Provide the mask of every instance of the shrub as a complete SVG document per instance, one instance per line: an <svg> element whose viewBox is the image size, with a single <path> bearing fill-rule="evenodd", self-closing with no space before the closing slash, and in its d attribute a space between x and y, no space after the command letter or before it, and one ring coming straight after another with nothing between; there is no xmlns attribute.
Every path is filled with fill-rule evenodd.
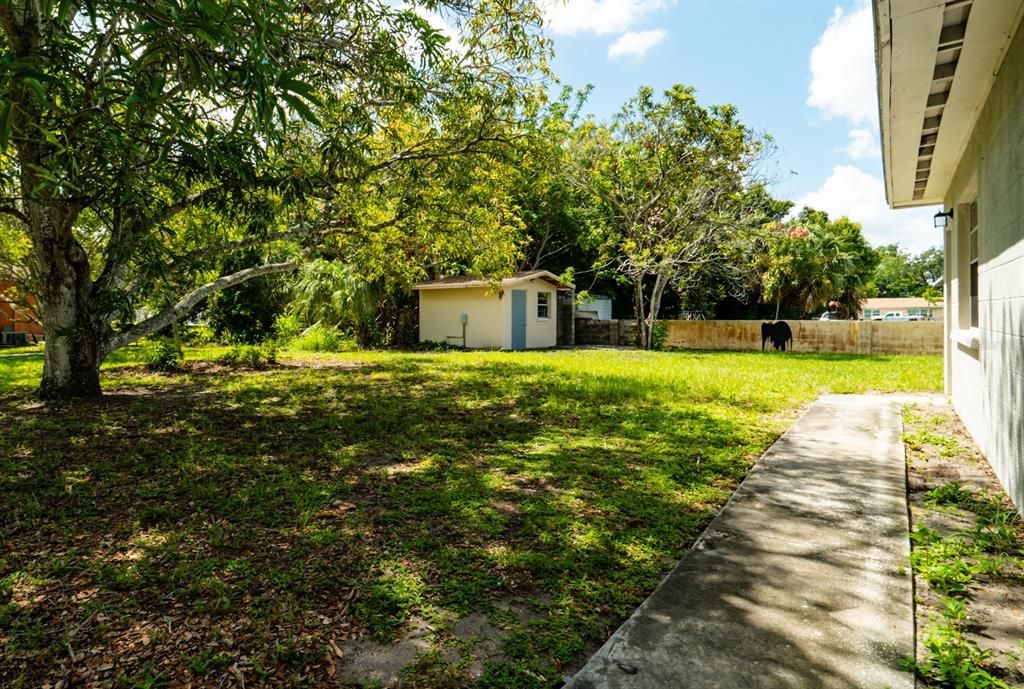
<svg viewBox="0 0 1024 689"><path fill-rule="evenodd" d="M651 349L659 351L663 349L668 339L669 329L667 325L663 323L656 323L653 330L651 340Z"/></svg>
<svg viewBox="0 0 1024 689"><path fill-rule="evenodd" d="M337 261L319 259L308 262L304 265L292 284L292 301L289 311L305 323L328 323L352 333L361 345L374 344L383 341L376 322L385 297L381 288L364 279L354 266Z"/></svg>
<svg viewBox="0 0 1024 689"><path fill-rule="evenodd" d="M302 330L302 324L299 318L293 314L281 314L276 319L274 325L274 331L277 341L284 343L292 341L299 336Z"/></svg>
<svg viewBox="0 0 1024 689"><path fill-rule="evenodd" d="M425 341L413 343L409 348L419 351L426 351L430 352L435 351L445 352L452 351L465 351L464 347L443 341Z"/></svg>
<svg viewBox="0 0 1024 689"><path fill-rule="evenodd" d="M215 293L207 301L205 313L206 319L218 340L250 344L257 344L272 335L276 317L284 310L287 292L285 285L279 276L262 276L247 281L231 289ZM267 257L255 249L235 253L225 259L221 267L221 275L227 275L263 262Z"/></svg>
<svg viewBox="0 0 1024 689"><path fill-rule="evenodd" d="M318 324L308 329L292 341L291 346L301 351L324 352L336 352L350 350L355 348L353 342L344 336L336 329Z"/></svg>
<svg viewBox="0 0 1024 689"><path fill-rule="evenodd" d="M146 365L149 370L166 372L178 370L183 360L183 353L180 344L171 338L154 339L147 354Z"/></svg>
<svg viewBox="0 0 1024 689"><path fill-rule="evenodd" d="M216 335L211 327L204 323L199 323L182 326L179 329L179 338L184 344L191 345L202 345L214 343L217 341Z"/></svg>
<svg viewBox="0 0 1024 689"><path fill-rule="evenodd" d="M276 345L266 343L262 345L235 345L219 359L223 363L233 364L253 368L264 368L277 362L278 349Z"/></svg>

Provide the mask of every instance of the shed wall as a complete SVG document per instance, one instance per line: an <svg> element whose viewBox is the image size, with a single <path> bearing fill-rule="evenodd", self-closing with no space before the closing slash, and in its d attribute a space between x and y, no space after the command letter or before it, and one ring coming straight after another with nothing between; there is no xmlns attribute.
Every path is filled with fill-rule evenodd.
<svg viewBox="0 0 1024 689"><path fill-rule="evenodd" d="M466 346L470 348L498 348L507 347L509 325L506 313L508 309L507 300L501 300L496 293L492 293L486 288L455 288L435 290L420 290L419 329L419 342L445 342L455 345L461 344L462 325L459 316L464 313L468 316L466 331Z"/></svg>
<svg viewBox="0 0 1024 689"><path fill-rule="evenodd" d="M502 288L501 295L491 288L473 287L419 290L420 307L419 312L420 342L445 342L456 345L461 343L461 314L467 314L466 347L484 349L509 349L511 345L511 300L508 293L513 289L526 291L526 348L531 349L556 347L557 341L557 310L556 287L544 280L536 279ZM538 317L538 295L541 291L549 293L549 315L546 319Z"/></svg>
<svg viewBox="0 0 1024 689"><path fill-rule="evenodd" d="M532 349L556 347L557 341L557 309L556 288L550 283L544 280L534 279L522 284L516 285L511 288L518 289L525 289L527 293L527 306L526 347ZM548 318L544 319L538 317L538 295L542 292L547 292L549 296Z"/></svg>

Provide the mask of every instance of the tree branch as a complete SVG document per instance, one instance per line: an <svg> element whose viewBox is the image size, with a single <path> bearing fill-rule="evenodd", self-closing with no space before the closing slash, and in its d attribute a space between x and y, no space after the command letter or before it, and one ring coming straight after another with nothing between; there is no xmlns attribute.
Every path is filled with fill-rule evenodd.
<svg viewBox="0 0 1024 689"><path fill-rule="evenodd" d="M351 230L362 229L369 232L375 232L395 225L405 217L403 213L399 213L390 219L360 229L350 221L345 219L296 226L290 229L260 237L214 243L180 255L162 266L158 273L149 272L137 275L123 287L125 292L132 293L163 275L175 274L183 264L187 266L188 262L219 253L227 253L253 247L262 246L278 241L302 239L316 237L323 238L343 233ZM302 252L304 257L310 255L307 249Z"/></svg>
<svg viewBox="0 0 1024 689"><path fill-rule="evenodd" d="M290 261L281 263L272 263L245 269L205 284L194 290L173 305L153 316L133 326L128 330L114 335L102 346L102 356L106 356L116 350L164 328L187 316L194 307L205 298L215 293L242 283L253 278L291 271L298 267L298 261Z"/></svg>
<svg viewBox="0 0 1024 689"><path fill-rule="evenodd" d="M26 225L29 225L29 219L27 215L19 209L13 206L4 205L0 205L0 213L2 213L14 217Z"/></svg>
<svg viewBox="0 0 1024 689"><path fill-rule="evenodd" d="M148 228L154 226L170 219L183 211L211 201L226 192L230 186L226 184L218 184L168 204L151 218L147 224ZM263 181L263 183L257 182L252 185L253 189L268 185L269 181Z"/></svg>

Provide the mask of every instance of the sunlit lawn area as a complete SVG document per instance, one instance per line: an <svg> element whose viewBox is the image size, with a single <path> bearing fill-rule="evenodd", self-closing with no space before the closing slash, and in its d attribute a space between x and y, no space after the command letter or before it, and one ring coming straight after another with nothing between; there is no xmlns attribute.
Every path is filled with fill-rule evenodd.
<svg viewBox="0 0 1024 689"><path fill-rule="evenodd" d="M428 630L403 687L553 687L641 601L732 493L754 460L816 395L825 392L941 390L941 358L760 353L651 353L620 351L419 354L382 352L327 355L288 353L270 370L248 371L208 362L219 350L190 350L185 373L153 374L136 365L137 351L119 355L106 369L104 401L45 408L29 397L41 369L41 357L0 357L0 536L0 686L34 686L63 679L105 686L239 685L336 686L352 679L350 638L368 636L387 646L415 628ZM460 631L471 614L501 634L489 647Z"/></svg>

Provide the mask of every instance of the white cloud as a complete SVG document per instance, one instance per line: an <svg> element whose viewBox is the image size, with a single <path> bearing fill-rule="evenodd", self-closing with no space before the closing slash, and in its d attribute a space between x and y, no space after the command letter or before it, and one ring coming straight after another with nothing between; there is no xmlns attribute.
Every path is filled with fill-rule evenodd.
<svg viewBox="0 0 1024 689"><path fill-rule="evenodd" d="M646 53L668 36L667 32L662 30L651 30L647 31L628 31L624 33L613 43L608 48L608 57L613 60L627 57L637 60L643 58Z"/></svg>
<svg viewBox="0 0 1024 689"><path fill-rule="evenodd" d="M897 243L915 253L929 247L941 245L943 231L933 228L934 207L892 210L887 206L883 180L850 165L837 165L819 189L796 199L793 211L793 216L804 206L826 211L832 219L845 215L861 224L866 238L874 245Z"/></svg>
<svg viewBox="0 0 1024 689"><path fill-rule="evenodd" d="M543 6L545 24L554 34L573 35L581 33L589 33L597 35L608 35L626 31L644 16L661 9L664 5L663 0L547 0Z"/></svg>
<svg viewBox="0 0 1024 689"><path fill-rule="evenodd" d="M453 25L439 12L415 6L414 11L427 21L433 28L448 39L447 48L452 51L460 55L466 53L466 48L461 41L461 33L459 29Z"/></svg>
<svg viewBox="0 0 1024 689"><path fill-rule="evenodd" d="M844 117L854 125L877 125L878 112L875 74L872 13L869 3L861 3L854 11L845 12L837 6L826 28L810 55L811 79L807 104L821 110L827 118Z"/></svg>
<svg viewBox="0 0 1024 689"><path fill-rule="evenodd" d="M448 40L442 49L460 56L465 55L468 49L462 41L462 31L458 22L452 23L446 15L438 11L428 9L418 4L403 3L398 7L403 10L410 10L418 15L428 23L432 28ZM409 61L415 63L419 62L423 59L424 47L417 32L408 27L403 36L402 50Z"/></svg>
<svg viewBox="0 0 1024 689"><path fill-rule="evenodd" d="M882 154L879 146L876 142L875 135L871 130L859 128L854 128L849 131L849 142L845 150L850 157L856 160L868 158L876 158Z"/></svg>

